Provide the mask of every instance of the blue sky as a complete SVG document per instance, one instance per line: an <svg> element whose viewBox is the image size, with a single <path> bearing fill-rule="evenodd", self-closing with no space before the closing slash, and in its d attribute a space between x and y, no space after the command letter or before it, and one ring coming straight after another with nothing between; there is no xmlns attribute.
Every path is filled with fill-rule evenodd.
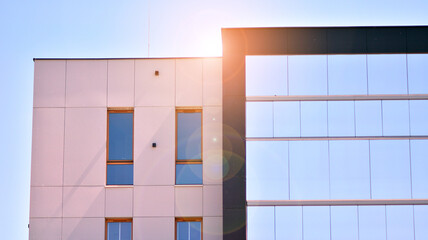
<svg viewBox="0 0 428 240"><path fill-rule="evenodd" d="M0 230L3 239L28 239L28 228L31 145L33 78L33 58L141 57L221 56L221 27L319 26L428 25L428 0L323 0L218 0L214 1L194 0L173 1L169 0L126 0L122 1L102 0L83 1L23 0L8 1L0 0L0 104L1 110L0 121L0 160L2 164L0 171L0 187L2 191L0 195Z"/></svg>

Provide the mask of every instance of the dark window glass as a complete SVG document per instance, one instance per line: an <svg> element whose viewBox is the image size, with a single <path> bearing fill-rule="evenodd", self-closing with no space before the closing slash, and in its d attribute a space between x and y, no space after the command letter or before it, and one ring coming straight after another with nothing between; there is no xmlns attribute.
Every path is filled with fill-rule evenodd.
<svg viewBox="0 0 428 240"><path fill-rule="evenodd" d="M107 225L107 240L131 240L132 232L132 222L108 222Z"/></svg>
<svg viewBox="0 0 428 240"><path fill-rule="evenodd" d="M201 159L201 112L194 112L188 113L178 112L177 115L177 160L196 159Z"/></svg>
<svg viewBox="0 0 428 240"><path fill-rule="evenodd" d="M202 184L202 164L176 164L176 184Z"/></svg>
<svg viewBox="0 0 428 240"><path fill-rule="evenodd" d="M109 141L108 160L132 160L133 144L133 113L109 113Z"/></svg>
<svg viewBox="0 0 428 240"><path fill-rule="evenodd" d="M177 222L177 240L201 240L201 222L195 222Z"/></svg>
<svg viewBox="0 0 428 240"><path fill-rule="evenodd" d="M107 167L107 185L132 185L133 183L133 164L108 164Z"/></svg>

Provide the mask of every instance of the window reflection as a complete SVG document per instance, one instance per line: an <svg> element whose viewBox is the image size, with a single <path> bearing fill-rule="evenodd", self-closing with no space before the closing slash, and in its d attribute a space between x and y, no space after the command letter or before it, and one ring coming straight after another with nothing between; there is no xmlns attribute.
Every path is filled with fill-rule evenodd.
<svg viewBox="0 0 428 240"><path fill-rule="evenodd" d="M258 240L262 239L269 240L275 240L274 229L274 207L247 207L247 232L248 240Z"/></svg>
<svg viewBox="0 0 428 240"><path fill-rule="evenodd" d="M386 231L385 210L385 206L358 206L359 222L359 240L386 240Z"/></svg>
<svg viewBox="0 0 428 240"><path fill-rule="evenodd" d="M354 113L354 101L328 101L328 136L355 136Z"/></svg>
<svg viewBox="0 0 428 240"><path fill-rule="evenodd" d="M383 127L383 136L409 136L409 104L407 100L405 101L382 101Z"/></svg>
<svg viewBox="0 0 428 240"><path fill-rule="evenodd" d="M407 77L406 58L406 54L369 54L368 57L368 94L407 94Z"/></svg>
<svg viewBox="0 0 428 240"><path fill-rule="evenodd" d="M301 101L301 137L308 137L327 136L327 101Z"/></svg>
<svg viewBox="0 0 428 240"><path fill-rule="evenodd" d="M356 130L356 136L382 136L382 124L381 105L381 101L355 101L355 108Z"/></svg>
<svg viewBox="0 0 428 240"><path fill-rule="evenodd" d="M402 206L398 205L396 206L386 206L386 215L387 221L386 219L387 232L388 240L397 240L410 239L414 239L413 214L413 206Z"/></svg>
<svg viewBox="0 0 428 240"><path fill-rule="evenodd" d="M300 103L296 101L297 102L274 102L274 137L300 137Z"/></svg>
<svg viewBox="0 0 428 240"><path fill-rule="evenodd" d="M328 147L328 141L289 141L290 160L290 199L329 199L329 182Z"/></svg>
<svg viewBox="0 0 428 240"><path fill-rule="evenodd" d="M273 137L273 102L246 102L246 137Z"/></svg>
<svg viewBox="0 0 428 240"><path fill-rule="evenodd" d="M330 153L330 177L331 199L370 199L370 176L369 153L369 142L366 140L352 141L354 140L345 140L341 141L329 141Z"/></svg>
<svg viewBox="0 0 428 240"><path fill-rule="evenodd" d="M371 140L370 143L371 171L372 197L374 199L406 199L411 198L410 181L410 170L409 147L409 140Z"/></svg>
<svg viewBox="0 0 428 240"><path fill-rule="evenodd" d="M246 56L246 96L266 96L283 95L287 95L287 56Z"/></svg>
<svg viewBox="0 0 428 240"><path fill-rule="evenodd" d="M330 240L330 206L303 206L303 234L305 240Z"/></svg>
<svg viewBox="0 0 428 240"><path fill-rule="evenodd" d="M358 213L357 206L331 206L331 240L358 240Z"/></svg>
<svg viewBox="0 0 428 240"><path fill-rule="evenodd" d="M289 95L327 95L327 55L302 55L298 56L288 56L289 76Z"/></svg>
<svg viewBox="0 0 428 240"><path fill-rule="evenodd" d="M352 95L367 94L367 74L366 55L328 55L328 79L329 95Z"/></svg>
<svg viewBox="0 0 428 240"><path fill-rule="evenodd" d="M246 148L247 153L246 156L247 177L246 181L247 187L247 200L285 200L289 199L288 178L288 142L280 141L259 141L261 142L252 141L247 143Z"/></svg>
<svg viewBox="0 0 428 240"><path fill-rule="evenodd" d="M302 206L281 206L279 207L275 207L275 219L276 239L285 239L302 240L303 236L302 227Z"/></svg>

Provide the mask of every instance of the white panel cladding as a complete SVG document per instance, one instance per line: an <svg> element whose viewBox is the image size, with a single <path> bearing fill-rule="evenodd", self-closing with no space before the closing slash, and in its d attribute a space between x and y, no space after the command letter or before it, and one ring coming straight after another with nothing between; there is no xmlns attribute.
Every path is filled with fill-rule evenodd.
<svg viewBox="0 0 428 240"><path fill-rule="evenodd" d="M169 240L174 239L175 233L175 222L174 217L133 217L133 240L144 240L148 239L165 240Z"/></svg>
<svg viewBox="0 0 428 240"><path fill-rule="evenodd" d="M271 56L246 56L246 95L251 96L288 95L287 80L287 56Z"/></svg>
<svg viewBox="0 0 428 240"><path fill-rule="evenodd" d="M203 220L203 231L202 229L203 235L203 239L206 240L222 240L223 238L223 218L221 217L204 217Z"/></svg>
<svg viewBox="0 0 428 240"><path fill-rule="evenodd" d="M203 106L222 106L222 58L204 58L203 61Z"/></svg>
<svg viewBox="0 0 428 240"><path fill-rule="evenodd" d="M134 216L141 217L170 216L174 216L174 186L134 186Z"/></svg>
<svg viewBox="0 0 428 240"><path fill-rule="evenodd" d="M176 106L202 106L202 79L203 75L202 70L202 59L196 58L198 59L176 59Z"/></svg>
<svg viewBox="0 0 428 240"><path fill-rule="evenodd" d="M203 216L222 216L223 214L223 198L222 185L212 185L208 186L204 186L203 189Z"/></svg>
<svg viewBox="0 0 428 240"><path fill-rule="evenodd" d="M135 106L175 106L175 90L176 86L175 67L175 60L171 59L155 59L151 60L135 60ZM154 74L158 70L158 75Z"/></svg>
<svg viewBox="0 0 428 240"><path fill-rule="evenodd" d="M107 60L67 60L66 95L66 107L106 107L107 101Z"/></svg>
<svg viewBox="0 0 428 240"><path fill-rule="evenodd" d="M135 60L108 60L108 92L107 107L127 107L134 106L134 82L135 70L134 72Z"/></svg>
<svg viewBox="0 0 428 240"><path fill-rule="evenodd" d="M106 108L67 108L65 115L65 126L64 171L64 185L72 186L95 185L104 186L106 181L106 145L107 113Z"/></svg>
<svg viewBox="0 0 428 240"><path fill-rule="evenodd" d="M69 239L90 240L104 240L105 230L105 218L63 218L63 224L62 239Z"/></svg>
<svg viewBox="0 0 428 240"><path fill-rule="evenodd" d="M175 109L172 107L136 107L134 110L134 170L134 185L175 185ZM156 148L152 147L152 143L156 143Z"/></svg>
<svg viewBox="0 0 428 240"><path fill-rule="evenodd" d="M63 200L63 216L66 217L105 217L105 187L64 187Z"/></svg>
<svg viewBox="0 0 428 240"><path fill-rule="evenodd" d="M106 188L105 209L105 213L106 217L133 217L133 195L134 189L131 187L110 187Z"/></svg>
<svg viewBox="0 0 428 240"><path fill-rule="evenodd" d="M30 217L34 218L35 217L62 217L62 187L31 187L30 211Z"/></svg>
<svg viewBox="0 0 428 240"><path fill-rule="evenodd" d="M29 240L56 240L61 239L62 225L62 218L30 218L29 225Z"/></svg>
<svg viewBox="0 0 428 240"><path fill-rule="evenodd" d="M203 212L203 190L202 186L193 186L187 185L189 186L175 186L175 216L179 217L179 216L183 217L190 216L202 216Z"/></svg>
<svg viewBox="0 0 428 240"><path fill-rule="evenodd" d="M61 186L63 183L63 177L64 131L64 108L35 108L33 112L33 129L32 152L32 161L31 166L32 170L31 177L31 186Z"/></svg>
<svg viewBox="0 0 428 240"><path fill-rule="evenodd" d="M33 107L65 107L65 87L66 65L66 60L45 60L41 61L37 60L36 59L34 69L34 86Z"/></svg>
<svg viewBox="0 0 428 240"><path fill-rule="evenodd" d="M203 120L203 163L203 182L205 185L210 184L222 184L222 179L223 175L222 170L222 150L223 146L222 129L222 107L204 107L202 112Z"/></svg>

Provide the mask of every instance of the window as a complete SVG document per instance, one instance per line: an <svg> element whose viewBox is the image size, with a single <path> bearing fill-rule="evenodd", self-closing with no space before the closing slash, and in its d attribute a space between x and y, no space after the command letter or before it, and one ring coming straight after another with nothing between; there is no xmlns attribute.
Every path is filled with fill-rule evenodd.
<svg viewBox="0 0 428 240"><path fill-rule="evenodd" d="M176 230L175 234L176 236L176 240L202 240L202 218L176 218Z"/></svg>
<svg viewBox="0 0 428 240"><path fill-rule="evenodd" d="M202 184L202 109L177 109L176 112L176 184Z"/></svg>
<svg viewBox="0 0 428 240"><path fill-rule="evenodd" d="M106 240L132 240L132 219L106 219Z"/></svg>
<svg viewBox="0 0 428 240"><path fill-rule="evenodd" d="M107 156L107 185L133 185L133 110L108 110L108 117Z"/></svg>

